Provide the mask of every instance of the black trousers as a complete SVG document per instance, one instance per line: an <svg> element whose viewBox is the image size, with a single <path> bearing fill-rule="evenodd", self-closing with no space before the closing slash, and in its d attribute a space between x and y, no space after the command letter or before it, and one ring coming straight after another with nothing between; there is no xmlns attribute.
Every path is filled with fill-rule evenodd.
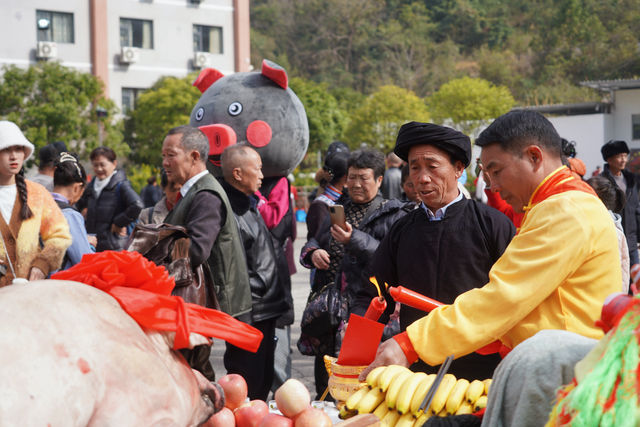
<svg viewBox="0 0 640 427"><path fill-rule="evenodd" d="M274 373L275 331L276 318L258 322L252 323L252 326L260 330L264 336L257 353L252 353L241 349L226 342L226 350L224 356L224 365L228 373L234 373L242 375L246 381L248 386L248 395L251 400L260 399L266 401L273 381Z"/></svg>

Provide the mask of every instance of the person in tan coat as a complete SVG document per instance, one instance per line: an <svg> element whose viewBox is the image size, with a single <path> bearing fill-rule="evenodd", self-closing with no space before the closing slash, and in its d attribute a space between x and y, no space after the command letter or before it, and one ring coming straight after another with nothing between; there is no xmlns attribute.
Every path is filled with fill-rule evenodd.
<svg viewBox="0 0 640 427"><path fill-rule="evenodd" d="M71 237L66 220L49 192L39 184L26 180L23 175L23 163L33 154L34 146L25 137L16 124L8 121L0 121L0 230L2 237L0 244L0 287L12 284L14 277L31 280L43 279L60 267L66 250L71 243Z"/></svg>

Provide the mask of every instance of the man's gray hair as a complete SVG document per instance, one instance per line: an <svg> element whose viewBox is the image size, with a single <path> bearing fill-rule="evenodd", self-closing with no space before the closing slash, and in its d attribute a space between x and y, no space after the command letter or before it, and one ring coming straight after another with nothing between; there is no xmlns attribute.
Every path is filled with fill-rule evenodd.
<svg viewBox="0 0 640 427"><path fill-rule="evenodd" d="M207 162L209 150L209 141L206 135L198 128L187 125L183 125L170 129L166 136L173 135L182 135L180 142L185 152L194 150L199 152L201 161L205 163Z"/></svg>
<svg viewBox="0 0 640 427"><path fill-rule="evenodd" d="M245 159L253 152L257 153L254 149L246 145L234 145L226 147L221 156L221 166L224 179L228 182L231 182L233 178L232 175L233 169L240 167L245 163Z"/></svg>

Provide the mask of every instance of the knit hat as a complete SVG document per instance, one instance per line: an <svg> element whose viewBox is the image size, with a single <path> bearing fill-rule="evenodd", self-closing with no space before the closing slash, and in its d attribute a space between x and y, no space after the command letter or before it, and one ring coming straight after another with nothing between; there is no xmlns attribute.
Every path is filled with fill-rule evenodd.
<svg viewBox="0 0 640 427"><path fill-rule="evenodd" d="M630 151L625 141L621 140L611 140L602 146L601 151L604 160L607 161L607 159L615 155L622 153L629 153Z"/></svg>
<svg viewBox="0 0 640 427"><path fill-rule="evenodd" d="M34 145L28 141L20 129L15 123L8 121L0 121L0 151L13 146L22 146L26 148L25 161L29 159L33 153L34 149Z"/></svg>
<svg viewBox="0 0 640 427"><path fill-rule="evenodd" d="M401 159L408 161L408 154L411 147L415 145L432 145L449 153L453 159L461 161L465 167L469 166L471 157L471 143L469 137L460 132L448 127L438 125L431 123L410 122L403 125L400 129L398 134L394 151Z"/></svg>

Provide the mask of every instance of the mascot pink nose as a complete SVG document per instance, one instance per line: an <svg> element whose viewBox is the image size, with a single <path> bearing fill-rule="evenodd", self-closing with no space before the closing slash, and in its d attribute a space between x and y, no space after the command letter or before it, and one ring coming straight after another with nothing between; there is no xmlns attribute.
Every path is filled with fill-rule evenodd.
<svg viewBox="0 0 640 427"><path fill-rule="evenodd" d="M250 123L246 130L247 139L250 144L255 147L263 147L270 143L272 136L272 130L268 123L260 120L257 120Z"/></svg>
<svg viewBox="0 0 640 427"><path fill-rule="evenodd" d="M221 155L226 147L236 144L237 138L235 131L230 126L223 124L215 124L198 127L207 137L209 141L209 156Z"/></svg>

